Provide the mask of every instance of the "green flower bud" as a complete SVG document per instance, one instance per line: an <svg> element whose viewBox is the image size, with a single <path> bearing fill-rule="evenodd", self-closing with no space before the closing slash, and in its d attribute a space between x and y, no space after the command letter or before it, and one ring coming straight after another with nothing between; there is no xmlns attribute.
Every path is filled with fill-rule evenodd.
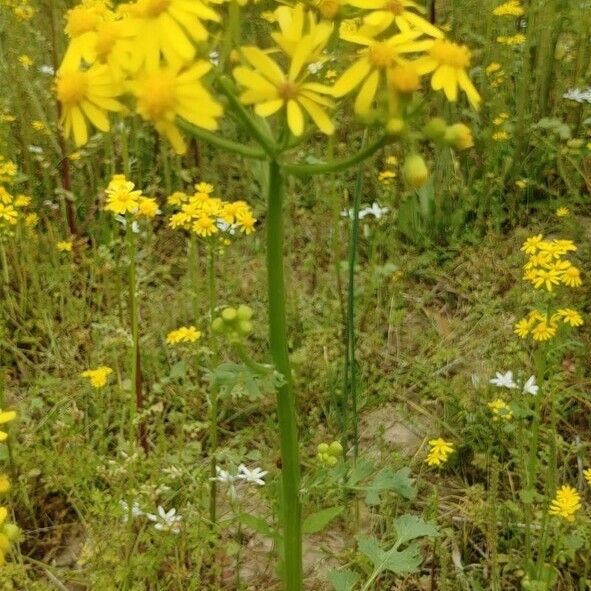
<svg viewBox="0 0 591 591"><path fill-rule="evenodd" d="M326 443L320 443L317 447L317 451L320 453L327 453L329 450L329 445Z"/></svg>
<svg viewBox="0 0 591 591"><path fill-rule="evenodd" d="M329 453L333 456L338 457L342 456L343 452L343 448L340 442L336 441L334 441L330 444L329 449Z"/></svg>
<svg viewBox="0 0 591 591"><path fill-rule="evenodd" d="M432 141L439 142L443 139L448 127L446 121L441 118L437 117L432 119L424 126L423 131L426 137L432 140Z"/></svg>
<svg viewBox="0 0 591 591"><path fill-rule="evenodd" d="M248 320L241 320L238 323L237 331L238 329L239 334L245 336L249 335L252 331L252 323Z"/></svg>
<svg viewBox="0 0 591 591"><path fill-rule="evenodd" d="M21 531L19 527L15 524L11 523L6 523L3 527L3 533L5 534L9 541L13 542L19 540L21 536Z"/></svg>
<svg viewBox="0 0 591 591"><path fill-rule="evenodd" d="M395 136L399 135L404 131L405 127L405 123L403 119L397 118L391 118L386 125L386 130L389 135Z"/></svg>
<svg viewBox="0 0 591 591"><path fill-rule="evenodd" d="M237 312L235 308L234 308L228 307L230 308L226 308L222 311L221 315L223 319L226 323L233 323L235 320L237 316Z"/></svg>
<svg viewBox="0 0 591 591"><path fill-rule="evenodd" d="M337 458L331 455L329 455L326 459L326 463L331 467L336 465L338 461Z"/></svg>
<svg viewBox="0 0 591 591"><path fill-rule="evenodd" d="M455 149L460 151L468 149L474 146L474 142L472 133L469 127L462 123L456 123L448 128L445 133L444 140L446 143Z"/></svg>
<svg viewBox="0 0 591 591"><path fill-rule="evenodd" d="M406 159L403 168L404 176L408 184L415 189L419 189L426 184L429 174L427 166L423 158L418 154L411 154Z"/></svg>
<svg viewBox="0 0 591 591"><path fill-rule="evenodd" d="M218 317L213 320L213 321L211 325L212 331L216 334L220 334L224 332L225 328L225 324L222 318Z"/></svg>
<svg viewBox="0 0 591 591"><path fill-rule="evenodd" d="M251 308L248 305L240 304L237 310L237 316L239 320L249 320L253 317L253 312Z"/></svg>

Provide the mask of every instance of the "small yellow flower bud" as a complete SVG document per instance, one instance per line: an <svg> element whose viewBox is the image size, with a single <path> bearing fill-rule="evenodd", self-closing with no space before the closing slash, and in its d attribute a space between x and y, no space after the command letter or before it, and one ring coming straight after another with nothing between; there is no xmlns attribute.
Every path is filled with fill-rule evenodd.
<svg viewBox="0 0 591 591"><path fill-rule="evenodd" d="M8 539L8 540L12 542L20 539L21 531L19 527L15 524L11 523L4 524L3 531L4 533Z"/></svg>
<svg viewBox="0 0 591 591"><path fill-rule="evenodd" d="M433 141L437 142L442 140L445 135L448 128L446 121L441 118L437 117L432 119L424 126L423 131L426 137Z"/></svg>
<svg viewBox="0 0 591 591"><path fill-rule="evenodd" d="M452 147L460 151L468 149L474 146L474 142L470 128L462 123L457 123L447 128L444 138L445 142Z"/></svg>
<svg viewBox="0 0 591 591"><path fill-rule="evenodd" d="M403 169L405 179L410 186L416 189L420 188L426 184L429 174L427 166L423 158L418 154L412 154L406 157Z"/></svg>
<svg viewBox="0 0 591 591"><path fill-rule="evenodd" d="M394 136L399 135L403 132L405 128L405 123L403 119L397 118L393 118L388 121L386 125L386 129L387 133Z"/></svg>
<svg viewBox="0 0 591 591"><path fill-rule="evenodd" d="M336 17L338 13L340 8L340 4L339 0L321 0L319 3L318 8L322 16L327 19L332 19Z"/></svg>
<svg viewBox="0 0 591 591"><path fill-rule="evenodd" d="M238 307L237 312L237 316L239 320L249 320L253 317L253 312L251 308L246 305L242 304Z"/></svg>

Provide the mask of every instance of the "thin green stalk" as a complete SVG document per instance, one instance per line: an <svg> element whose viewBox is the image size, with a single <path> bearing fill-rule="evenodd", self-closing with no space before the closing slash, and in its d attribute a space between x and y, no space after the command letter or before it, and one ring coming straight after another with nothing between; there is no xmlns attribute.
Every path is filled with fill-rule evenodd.
<svg viewBox="0 0 591 591"><path fill-rule="evenodd" d="M217 457L217 452L219 439L218 418L218 391L216 386L212 384L210 388L209 444L210 466L210 488L209 511L210 525L214 527L217 517L217 483L216 479ZM213 245L209 245L207 264L208 290L209 320L210 327L213 320L217 301L215 277L215 254Z"/></svg>
<svg viewBox="0 0 591 591"><path fill-rule="evenodd" d="M269 335L271 354L275 367L284 377L284 383L277 391L277 410L280 434L280 441L282 464L282 516L284 563L283 567L284 587L285 591L301 591L303 583L301 518L299 449L295 403L287 338L286 305L283 262L283 179L278 163L272 159L269 164L269 176L266 245L267 253Z"/></svg>
<svg viewBox="0 0 591 591"><path fill-rule="evenodd" d="M356 261L359 239L359 229L360 225L359 214L360 209L364 167L362 163L358 168L353 198L353 205L348 262L348 283L345 341L345 359L344 384L342 404L342 413L345 420L345 431L342 435L345 450L348 445L347 429L351 427L353 438L354 461L357 460L359 448L358 423L358 412L356 362L355 350L356 346L355 321L355 273ZM349 393L351 402L351 424L347 424L349 400ZM363 135L362 146L363 151L367 138L367 129Z"/></svg>

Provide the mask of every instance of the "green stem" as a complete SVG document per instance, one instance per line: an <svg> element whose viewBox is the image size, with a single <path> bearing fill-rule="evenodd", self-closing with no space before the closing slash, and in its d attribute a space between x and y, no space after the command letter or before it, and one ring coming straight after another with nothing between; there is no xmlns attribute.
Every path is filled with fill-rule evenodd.
<svg viewBox="0 0 591 591"><path fill-rule="evenodd" d="M212 527L216 524L217 516L217 480L216 482L217 452L219 439L218 420L218 392L217 387L213 383L210 388L210 413L209 422L210 488L209 511L210 524ZM213 320L217 302L215 276L215 257L214 246L210 244L208 252L207 267L208 289L209 319L210 327Z"/></svg>
<svg viewBox="0 0 591 591"><path fill-rule="evenodd" d="M277 411L279 424L282 465L282 514L284 565L283 571L285 591L302 591L302 555L301 507L299 494L300 480L299 449L295 403L290 363L288 351L283 256L283 180L278 162L272 160L269 165L268 201L266 243L267 253L269 333L271 354L275 368L284 376L285 382L277 391Z"/></svg>
<svg viewBox="0 0 591 591"><path fill-rule="evenodd" d="M176 124L187 133L198 139L204 140L210 144L219 148L225 151L241 155L248 158L259 160L265 160L266 154L258 148L241 144L221 137L215 134L197 127L179 118L176 120Z"/></svg>
<svg viewBox="0 0 591 591"><path fill-rule="evenodd" d="M282 167L285 173L300 177L332 173L341 171L360 163L386 145L390 140L389 136L384 135L368 146L363 148L353 156L340 160L318 164L303 165L299 164L284 164Z"/></svg>

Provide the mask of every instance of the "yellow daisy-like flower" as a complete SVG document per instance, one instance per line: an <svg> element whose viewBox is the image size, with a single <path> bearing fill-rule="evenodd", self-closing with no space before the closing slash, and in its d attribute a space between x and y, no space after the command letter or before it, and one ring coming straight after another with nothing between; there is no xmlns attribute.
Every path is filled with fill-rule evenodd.
<svg viewBox="0 0 591 591"><path fill-rule="evenodd" d="M197 330L195 326L184 326L169 332L166 338L166 343L172 345L182 343L192 343L197 341L201 336L201 332Z"/></svg>
<svg viewBox="0 0 591 591"><path fill-rule="evenodd" d="M582 280L580 274L580 270L576 267L571 265L561 273L560 279L563 284L569 287L580 287L582 284Z"/></svg>
<svg viewBox="0 0 591 591"><path fill-rule="evenodd" d="M553 291L553 287L560 284L562 276L560 271L554 268L546 269L542 269L538 268L538 269L533 270L530 276L534 287L538 289L543 287L549 292Z"/></svg>
<svg viewBox="0 0 591 591"><path fill-rule="evenodd" d="M194 185L194 190L195 188L196 193L201 194L210 195L214 190L214 185L204 182L199 182Z"/></svg>
<svg viewBox="0 0 591 591"><path fill-rule="evenodd" d="M441 438L437 438L429 441L430 449L425 461L429 466L440 466L446 463L449 457L454 451L454 443L448 442Z"/></svg>
<svg viewBox="0 0 591 591"><path fill-rule="evenodd" d="M5 222L9 225L16 225L17 221L18 214L16 210L13 205L7 205L0 202L0 222Z"/></svg>
<svg viewBox="0 0 591 591"><path fill-rule="evenodd" d="M357 8L373 11L362 19L364 24L370 27L374 27L381 32L386 30L394 23L401 33L416 29L427 35L437 38L443 38L445 34L427 20L415 12L425 13L425 8L411 0L348 0L348 4Z"/></svg>
<svg viewBox="0 0 591 591"><path fill-rule="evenodd" d="M493 415L493 421L497 421L501 419L506 420L512 420L513 414L509 406L506 402L499 398L493 401L488 403L488 407L491 411Z"/></svg>
<svg viewBox="0 0 591 591"><path fill-rule="evenodd" d="M188 201L189 197L187 194L181 191L177 191L171 195L167 199L167 204L174 206L178 206Z"/></svg>
<svg viewBox="0 0 591 591"><path fill-rule="evenodd" d="M321 131L330 136L334 131L334 124L324 110L332 106L332 101L324 95L332 94L332 90L323 84L306 81L307 73L302 70L311 53L316 50L314 42L309 36L304 36L293 57L287 74L282 71L278 64L260 49L253 46L243 47L240 51L251 67L241 66L234 69L233 74L238 83L245 88L240 97L241 102L248 105L255 105L255 112L262 117L268 117L285 108L288 126L294 136L300 136L304 133L305 121L304 113L307 113Z"/></svg>
<svg viewBox="0 0 591 591"><path fill-rule="evenodd" d="M525 11L519 0L510 0L496 7L493 11L493 15L498 16L522 16L525 12Z"/></svg>
<svg viewBox="0 0 591 591"><path fill-rule="evenodd" d="M81 376L88 379L92 387L96 389L99 389L105 386L107 382L109 376L113 371L110 367L104 366L100 366L94 369L86 370L81 373Z"/></svg>
<svg viewBox="0 0 591 591"><path fill-rule="evenodd" d="M581 508L581 497L575 488L568 485L564 485L559 488L554 499L550 505L549 514L560 517L571 523L575 521L575 515Z"/></svg>
<svg viewBox="0 0 591 591"><path fill-rule="evenodd" d="M496 73L502 70L502 65L496 62L491 62L490 64L486 66L485 70L486 74L490 76L491 75Z"/></svg>
<svg viewBox="0 0 591 591"><path fill-rule="evenodd" d="M196 234L201 237L206 238L215 234L219 232L219 229L214 218L207 214L202 214L194 221L192 227L192 231Z"/></svg>
<svg viewBox="0 0 591 591"><path fill-rule="evenodd" d="M559 319L561 319L567 324L572 327L576 327L585 324L581 315L578 311L571 308L562 308L557 310L554 316Z"/></svg>
<svg viewBox="0 0 591 591"><path fill-rule="evenodd" d="M65 32L72 40L95 28L105 16L109 12L105 2L100 1L86 0L69 10L66 14L66 19Z"/></svg>
<svg viewBox="0 0 591 591"><path fill-rule="evenodd" d="M212 131L218 128L217 120L223 113L222 107L202 84L201 79L211 68L211 63L201 60L196 62L186 69L175 67L158 67L152 70L145 70L131 85L137 101L137 112L146 120L151 121L158 132L167 137L177 154L185 154L186 144L174 121L178 116L195 126Z"/></svg>
<svg viewBox="0 0 591 591"><path fill-rule="evenodd" d="M28 207L31 203L31 197L26 195L20 194L15 197L14 204L15 208L21 208Z"/></svg>
<svg viewBox="0 0 591 591"><path fill-rule="evenodd" d="M3 494L9 491L11 487L10 481L6 473L1 473L0 476L0 494Z"/></svg>
<svg viewBox="0 0 591 591"><path fill-rule="evenodd" d="M16 418L17 414L15 411L4 411L0 410L0 424L5 424L12 421ZM4 431L0 431L0 442L4 441L8 438L8 434Z"/></svg>
<svg viewBox="0 0 591 591"><path fill-rule="evenodd" d="M161 54L170 66L177 69L193 60L196 51L195 42L199 43L207 40L208 32L202 21L220 22L220 16L209 5L208 0L138 0L132 4L123 5L121 12L132 19L136 28L136 36L134 40L134 53L136 60L135 66L140 67L143 63L148 70L153 70L160 64Z"/></svg>
<svg viewBox="0 0 591 591"><path fill-rule="evenodd" d="M471 62L471 52L467 46L457 44L447 40L437 39L429 43L429 54L417 60L414 65L420 74L426 74L432 72L431 85L434 90L443 90L448 100L454 103L457 99L459 89L463 90L473 108L478 109L481 101L481 97L469 78L467 71Z"/></svg>
<svg viewBox="0 0 591 591"><path fill-rule="evenodd" d="M114 214L123 215L127 213L136 213L138 209L140 200L142 195L140 190L135 190L135 185L126 179L124 175L115 175L110 182L106 190L107 200L104 210Z"/></svg>
<svg viewBox="0 0 591 591"><path fill-rule="evenodd" d="M152 218L161 212L160 211L156 199L149 197L140 196L138 203L137 214L139 216L143 216L148 218Z"/></svg>
<svg viewBox="0 0 591 591"><path fill-rule="evenodd" d="M255 228L254 227L257 221L250 211L244 211L236 213L236 224L238 227L244 234L249 235L254 232Z"/></svg>
<svg viewBox="0 0 591 591"><path fill-rule="evenodd" d="M71 240L67 241L59 241L56 243L56 247L59 252L72 252L73 246L73 242L74 241Z"/></svg>
<svg viewBox="0 0 591 591"><path fill-rule="evenodd" d="M34 63L32 59L27 54L23 54L18 56L18 60L21 65L26 69L28 70L33 64Z"/></svg>
<svg viewBox="0 0 591 591"><path fill-rule="evenodd" d="M107 113L123 111L123 105L115 99L124 92L121 84L114 80L110 70L104 65L96 64L83 71L75 69L63 69L58 72L56 79L56 94L61 106L61 116L60 120L63 125L66 136L72 136L77 146L85 144L88 139L87 119L95 127L104 133L110 129L110 125Z"/></svg>
<svg viewBox="0 0 591 591"><path fill-rule="evenodd" d="M558 217L566 217L570 215L570 211L569 208L565 207L560 207L556 209L555 214Z"/></svg>
<svg viewBox="0 0 591 591"><path fill-rule="evenodd" d="M542 342L549 340L555 336L557 329L557 324L551 319L545 318L539 322L531 331L532 336L535 341Z"/></svg>
<svg viewBox="0 0 591 591"><path fill-rule="evenodd" d="M510 138L510 134L506 131L497 131L499 132L494 132L491 137L494 141L498 141L498 142L507 140Z"/></svg>
<svg viewBox="0 0 591 591"><path fill-rule="evenodd" d="M346 22L341 25L340 34L342 39L366 47L360 53L360 57L346 70L336 82L333 88L334 95L339 98L348 94L360 86L355 102L355 112L359 115L367 115L371 110L373 102L380 89L385 89L396 85L401 79L411 75L411 91L417 89L420 83L418 62L409 63L403 56L409 53L416 53L424 50L424 41L416 41L423 33L417 30L412 30L401 33L379 42L371 35L371 31L360 29L351 29L351 24ZM403 73L399 68L404 68Z"/></svg>

